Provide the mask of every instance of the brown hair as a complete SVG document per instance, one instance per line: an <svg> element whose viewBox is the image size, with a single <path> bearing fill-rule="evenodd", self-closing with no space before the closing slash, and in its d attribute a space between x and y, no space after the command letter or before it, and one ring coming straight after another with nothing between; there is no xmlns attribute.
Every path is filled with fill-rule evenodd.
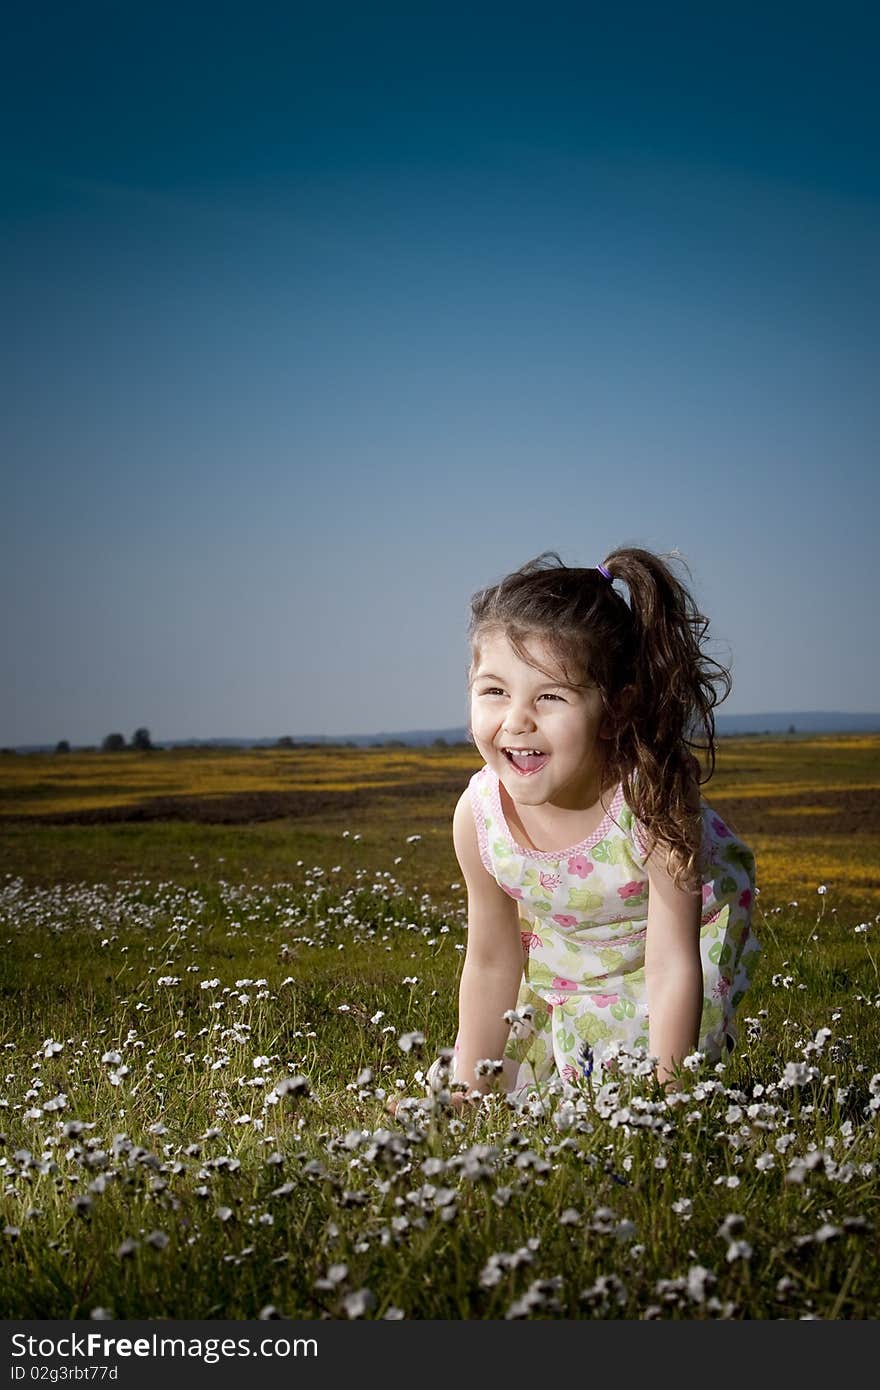
<svg viewBox="0 0 880 1390"><path fill-rule="evenodd" d="M491 630L502 630L521 659L536 665L525 645L530 638L540 638L552 652L570 684L596 686L604 704L608 737L602 739L605 787L622 783L625 800L646 831L651 849L660 842L668 847L670 868L678 885L691 886L698 882L701 841L698 785L711 777L715 762L714 707L729 694L730 672L703 651L708 623L684 583L675 576L668 557L637 548L618 548L603 561L613 580L596 568L570 568L554 551L544 552L496 584L474 594L468 635L476 662L480 637ZM611 581L622 580L628 590L628 601Z"/></svg>

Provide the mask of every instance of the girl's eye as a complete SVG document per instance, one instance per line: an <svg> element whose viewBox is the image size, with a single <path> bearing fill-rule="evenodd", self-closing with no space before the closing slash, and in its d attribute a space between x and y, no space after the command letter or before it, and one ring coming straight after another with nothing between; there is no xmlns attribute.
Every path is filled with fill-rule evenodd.
<svg viewBox="0 0 880 1390"><path fill-rule="evenodd" d="M506 692L500 687L491 687L482 690L477 693L481 696L489 696L502 695ZM554 692L546 692L537 698L565 703L564 697Z"/></svg>

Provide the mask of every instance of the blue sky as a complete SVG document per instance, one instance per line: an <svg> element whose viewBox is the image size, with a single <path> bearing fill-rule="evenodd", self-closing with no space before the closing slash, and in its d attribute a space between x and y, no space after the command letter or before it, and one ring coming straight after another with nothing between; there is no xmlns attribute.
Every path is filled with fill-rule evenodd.
<svg viewBox="0 0 880 1390"><path fill-rule="evenodd" d="M2 744L96 740L145 725L161 738L365 733L463 724L468 596L545 548L573 564L594 564L620 543L682 552L735 682L725 712L807 709L876 710L880 704L876 606L878 267L880 242L876 28L868 6L806 6L504 5L96 5L22 7L6 24L0 238L3 514Z"/></svg>

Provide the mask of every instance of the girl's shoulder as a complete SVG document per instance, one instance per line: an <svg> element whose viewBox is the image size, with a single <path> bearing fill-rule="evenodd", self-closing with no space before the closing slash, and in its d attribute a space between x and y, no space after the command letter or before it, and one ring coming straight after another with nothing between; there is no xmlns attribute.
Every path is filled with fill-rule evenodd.
<svg viewBox="0 0 880 1390"><path fill-rule="evenodd" d="M468 786L471 788L477 788L482 789L491 787L493 783L497 783L498 779L488 764L484 764L475 771L469 780Z"/></svg>
<svg viewBox="0 0 880 1390"><path fill-rule="evenodd" d="M720 814L698 791L696 798L702 823L702 833L704 844L719 841L740 841L735 831L729 827ZM628 803L624 801L618 820L621 828L629 835L640 850L646 847L650 838L644 826Z"/></svg>
<svg viewBox="0 0 880 1390"><path fill-rule="evenodd" d="M481 860L487 871L495 877L490 847L489 838L493 825L493 790L491 780L492 773L487 764L472 774L461 800L469 801L477 837ZM495 794L497 798L497 788Z"/></svg>
<svg viewBox="0 0 880 1390"><path fill-rule="evenodd" d="M465 793L470 802L477 828L493 815L499 799L497 775L493 773L489 766L485 764L470 777Z"/></svg>

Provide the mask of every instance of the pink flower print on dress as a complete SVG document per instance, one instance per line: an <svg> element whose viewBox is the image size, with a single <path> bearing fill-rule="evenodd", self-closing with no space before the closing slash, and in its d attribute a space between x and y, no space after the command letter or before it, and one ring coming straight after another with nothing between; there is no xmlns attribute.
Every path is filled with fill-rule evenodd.
<svg viewBox="0 0 880 1390"><path fill-rule="evenodd" d="M564 993L559 993L553 995L547 996L548 1007L551 1009L555 1006L562 1006L566 1004L570 996Z"/></svg>
<svg viewBox="0 0 880 1390"><path fill-rule="evenodd" d="M586 856L578 854L569 857L567 865L569 873L585 878L594 871L594 865Z"/></svg>
<svg viewBox="0 0 880 1390"><path fill-rule="evenodd" d="M572 928L576 926L578 919L570 914L554 914L552 920L561 927L566 928Z"/></svg>
<svg viewBox="0 0 880 1390"><path fill-rule="evenodd" d="M576 1083L579 1079L580 1075L576 1067L569 1063L564 1066L561 1073L563 1080L571 1083Z"/></svg>
<svg viewBox="0 0 880 1390"><path fill-rule="evenodd" d="M645 890L646 886L644 882L636 880L632 880L617 889L618 895L624 900L643 894Z"/></svg>
<svg viewBox="0 0 880 1390"><path fill-rule="evenodd" d="M738 901L738 905L743 908L747 908L751 905L752 899L752 894L751 890L747 888L740 895Z"/></svg>
<svg viewBox="0 0 880 1390"><path fill-rule="evenodd" d="M560 886L561 879L558 874L552 874L540 872L540 883L543 888L551 892Z"/></svg>
<svg viewBox="0 0 880 1390"><path fill-rule="evenodd" d="M595 1005L600 1008L605 1008L617 1002L619 997L617 993L609 994L593 994L591 997Z"/></svg>
<svg viewBox="0 0 880 1390"><path fill-rule="evenodd" d="M731 837L732 833L723 821L715 815L712 820L712 827L719 838L727 838Z"/></svg>
<svg viewBox="0 0 880 1390"><path fill-rule="evenodd" d="M514 899L522 900L523 896L523 892L522 889L510 887L506 885L501 885L504 892Z"/></svg>
<svg viewBox="0 0 880 1390"><path fill-rule="evenodd" d="M539 936L532 932L520 932L522 949L528 951L539 948L543 945L543 941Z"/></svg>
<svg viewBox="0 0 880 1390"><path fill-rule="evenodd" d="M721 976L712 991L714 998L724 998L729 994L731 987L730 981Z"/></svg>
<svg viewBox="0 0 880 1390"><path fill-rule="evenodd" d="M713 895L713 885L710 883L704 883L702 886L702 898L703 904L706 904Z"/></svg>
<svg viewBox="0 0 880 1390"><path fill-rule="evenodd" d="M569 979L557 976L552 981L553 988L561 990L575 990L578 988L577 983Z"/></svg>

